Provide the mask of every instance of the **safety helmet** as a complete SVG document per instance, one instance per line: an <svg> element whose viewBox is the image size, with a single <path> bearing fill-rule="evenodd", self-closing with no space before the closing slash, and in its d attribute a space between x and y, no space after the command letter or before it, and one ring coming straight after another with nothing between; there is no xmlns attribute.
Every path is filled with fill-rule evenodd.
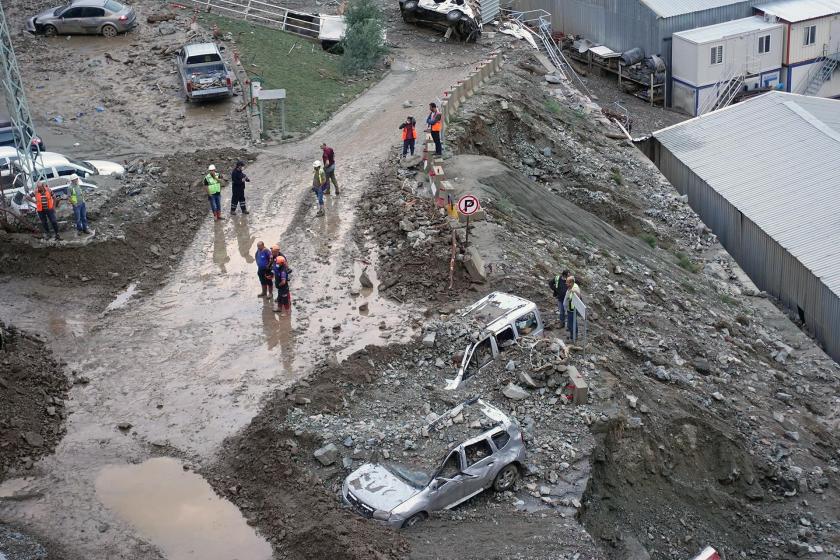
<svg viewBox="0 0 840 560"><path fill-rule="evenodd" d="M285 258L281 255L277 257L275 261L278 266L281 266L285 264L286 262Z"/></svg>
<svg viewBox="0 0 840 560"><path fill-rule="evenodd" d="M320 160L317 160L313 162L313 168L317 168L321 167L322 163Z"/></svg>
<svg viewBox="0 0 840 560"><path fill-rule="evenodd" d="M212 164L208 166L208 171L214 171L216 170L216 166L213 164Z"/></svg>

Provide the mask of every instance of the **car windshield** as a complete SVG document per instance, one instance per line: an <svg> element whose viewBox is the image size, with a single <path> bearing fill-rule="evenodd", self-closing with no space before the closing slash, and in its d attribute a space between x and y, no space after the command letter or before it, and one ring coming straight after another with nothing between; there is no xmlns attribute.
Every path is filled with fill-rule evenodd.
<svg viewBox="0 0 840 560"><path fill-rule="evenodd" d="M89 163L78 160L71 158L66 158L70 163L75 166L83 169L92 174L96 174L97 170Z"/></svg>
<svg viewBox="0 0 840 560"><path fill-rule="evenodd" d="M65 11L71 7L71 4L67 4L67 5L59 7L54 10L53 15L57 17L59 16Z"/></svg>
<svg viewBox="0 0 840 560"><path fill-rule="evenodd" d="M216 53L207 53L209 54L195 55L191 56L187 58L186 63L190 65L197 64L201 64L217 62L221 62L221 57Z"/></svg>
<svg viewBox="0 0 840 560"><path fill-rule="evenodd" d="M113 0L107 0L104 7L111 12L116 13L121 11L125 8L123 5Z"/></svg>
<svg viewBox="0 0 840 560"><path fill-rule="evenodd" d="M426 474L420 471L412 470L404 466L394 463L387 463L383 466L390 472L402 480L414 487L420 489L424 488L430 481L430 477Z"/></svg>

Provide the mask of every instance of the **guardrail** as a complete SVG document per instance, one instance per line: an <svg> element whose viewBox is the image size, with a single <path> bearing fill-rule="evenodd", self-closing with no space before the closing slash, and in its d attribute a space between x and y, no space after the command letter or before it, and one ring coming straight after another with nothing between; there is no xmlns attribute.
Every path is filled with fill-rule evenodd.
<svg viewBox="0 0 840 560"><path fill-rule="evenodd" d="M321 21L319 14L312 14L290 10L281 6L259 0L191 0L192 5L196 8L208 12L215 10L221 13L246 20L251 20L264 25L275 27L283 31L309 38L318 39Z"/></svg>

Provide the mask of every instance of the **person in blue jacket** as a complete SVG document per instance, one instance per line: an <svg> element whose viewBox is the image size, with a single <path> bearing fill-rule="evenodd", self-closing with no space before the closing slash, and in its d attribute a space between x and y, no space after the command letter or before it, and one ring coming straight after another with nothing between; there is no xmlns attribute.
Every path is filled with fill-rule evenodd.
<svg viewBox="0 0 840 560"><path fill-rule="evenodd" d="M254 257L257 265L259 278L262 291L257 297L273 299L273 289L272 282L273 278L272 269L272 252L265 245L263 241L258 241L257 246L257 250Z"/></svg>

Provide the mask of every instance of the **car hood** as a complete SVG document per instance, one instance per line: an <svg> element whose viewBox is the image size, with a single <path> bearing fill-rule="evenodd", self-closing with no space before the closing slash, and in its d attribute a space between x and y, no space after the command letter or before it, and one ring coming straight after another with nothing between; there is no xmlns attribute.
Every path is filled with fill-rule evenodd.
<svg viewBox="0 0 840 560"><path fill-rule="evenodd" d="M53 13L54 13L56 9L54 6L53 8L47 9L41 12L34 16L35 21L36 20L40 20L42 18L54 18Z"/></svg>
<svg viewBox="0 0 840 560"><path fill-rule="evenodd" d="M346 480L348 491L360 501L369 506L378 510L389 511L400 505L419 492L419 490L393 474L384 466L380 464L365 464L348 476Z"/></svg>
<svg viewBox="0 0 840 560"><path fill-rule="evenodd" d="M87 163L93 165L98 172L99 175L123 175L125 172L125 168L120 164L113 162L101 160L87 160Z"/></svg>

